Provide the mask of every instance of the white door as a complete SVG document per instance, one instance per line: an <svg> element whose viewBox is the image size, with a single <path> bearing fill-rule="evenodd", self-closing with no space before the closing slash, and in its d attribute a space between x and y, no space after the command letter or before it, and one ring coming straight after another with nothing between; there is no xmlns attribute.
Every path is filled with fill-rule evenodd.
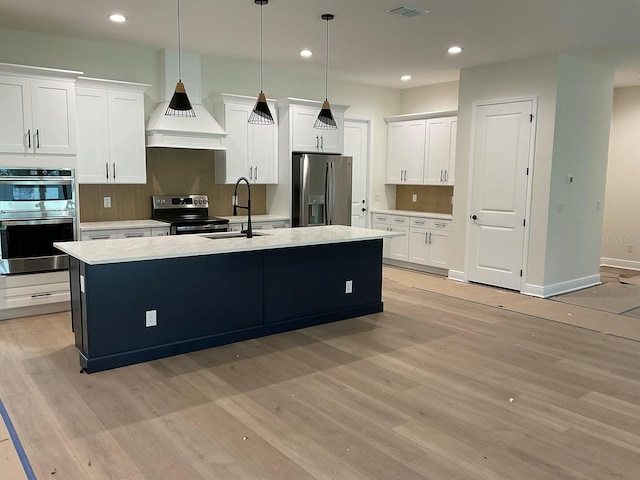
<svg viewBox="0 0 640 480"><path fill-rule="evenodd" d="M366 228L368 215L367 196L367 192L369 148L369 122L365 120L346 120L344 126L344 155L352 157L352 207L351 226L357 227Z"/></svg>
<svg viewBox="0 0 640 480"><path fill-rule="evenodd" d="M473 170L469 238L469 281L520 290L524 250L524 227L527 193L527 169L529 162L532 125L533 100L478 106L476 112L476 125L473 140Z"/></svg>

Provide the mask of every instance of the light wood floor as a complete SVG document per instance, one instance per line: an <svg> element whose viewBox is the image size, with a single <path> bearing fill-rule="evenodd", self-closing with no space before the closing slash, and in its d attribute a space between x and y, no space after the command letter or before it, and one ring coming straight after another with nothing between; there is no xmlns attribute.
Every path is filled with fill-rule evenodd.
<svg viewBox="0 0 640 480"><path fill-rule="evenodd" d="M545 299L534 307L516 294L467 285L464 300L449 294L453 282L385 267L383 313L89 375L80 374L68 313L11 320L0 322L0 396L9 413L38 479L160 479L283 480L328 479L533 480L640 479L640 342L566 324L553 317L566 317L566 305ZM495 297L511 302L497 304Z"/></svg>

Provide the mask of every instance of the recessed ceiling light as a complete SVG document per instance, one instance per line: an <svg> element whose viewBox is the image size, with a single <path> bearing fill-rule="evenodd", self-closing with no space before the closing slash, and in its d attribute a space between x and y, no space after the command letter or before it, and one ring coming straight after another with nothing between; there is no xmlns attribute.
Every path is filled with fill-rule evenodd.
<svg viewBox="0 0 640 480"><path fill-rule="evenodd" d="M109 19L113 22L118 23L122 23L126 22L126 18L124 15L116 13L109 15Z"/></svg>
<svg viewBox="0 0 640 480"><path fill-rule="evenodd" d="M448 49L448 53L451 55L456 55L462 52L462 47L458 46L452 46Z"/></svg>
<svg viewBox="0 0 640 480"><path fill-rule="evenodd" d="M304 49L300 51L300 56L304 58L308 58L312 56L313 54L313 52L307 49Z"/></svg>
<svg viewBox="0 0 640 480"><path fill-rule="evenodd" d="M400 77L401 81L407 82L408 81L412 79L411 75L404 75Z"/></svg>

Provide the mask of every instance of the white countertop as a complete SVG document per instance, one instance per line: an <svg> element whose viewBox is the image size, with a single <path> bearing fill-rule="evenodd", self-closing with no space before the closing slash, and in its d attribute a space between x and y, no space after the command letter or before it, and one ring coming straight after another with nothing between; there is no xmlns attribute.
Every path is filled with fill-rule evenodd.
<svg viewBox="0 0 640 480"><path fill-rule="evenodd" d="M111 230L135 228L148 228L169 227L169 223L155 220L150 219L146 220L137 220L115 221L91 222L80 222L80 230Z"/></svg>
<svg viewBox="0 0 640 480"><path fill-rule="evenodd" d="M437 219L448 220L452 220L452 215L450 214L433 213L423 212L410 211L398 210L371 210L372 213L407 216L414 217L428 218Z"/></svg>
<svg viewBox="0 0 640 480"><path fill-rule="evenodd" d="M266 222L285 221L289 221L289 217L280 216L274 215L252 215L252 223L257 222ZM217 218L228 219L231 224L242 223L246 223L248 220L248 216L244 215L245 216L226 216L216 215Z"/></svg>
<svg viewBox="0 0 640 480"><path fill-rule="evenodd" d="M358 241L385 238L404 235L401 233L334 225L330 226L307 227L261 231L252 238L227 238L209 239L208 236L224 236L226 233L201 235L197 234L123 239L64 242L53 243L55 247L85 263L93 265L137 261L239 252Z"/></svg>

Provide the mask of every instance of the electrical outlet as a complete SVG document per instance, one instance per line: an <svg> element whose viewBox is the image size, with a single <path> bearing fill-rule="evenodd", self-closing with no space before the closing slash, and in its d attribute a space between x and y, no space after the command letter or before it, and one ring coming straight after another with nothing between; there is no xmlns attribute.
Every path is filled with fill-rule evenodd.
<svg viewBox="0 0 640 480"><path fill-rule="evenodd" d="M353 281L351 280L347 280L345 284L345 293L347 294L351 294L353 290Z"/></svg>
<svg viewBox="0 0 640 480"><path fill-rule="evenodd" d="M146 311L145 320L146 324L146 327L153 327L157 326L157 310L148 310L150 311Z"/></svg>
<svg viewBox="0 0 640 480"><path fill-rule="evenodd" d="M632 244L628 244L627 247L627 253L633 253L633 246Z"/></svg>
<svg viewBox="0 0 640 480"><path fill-rule="evenodd" d="M412 202L415 203L417 202L417 194L413 194L412 197Z"/></svg>
<svg viewBox="0 0 640 480"><path fill-rule="evenodd" d="M104 197L103 198L103 204L104 208L111 208L111 197L107 196L106 196Z"/></svg>

